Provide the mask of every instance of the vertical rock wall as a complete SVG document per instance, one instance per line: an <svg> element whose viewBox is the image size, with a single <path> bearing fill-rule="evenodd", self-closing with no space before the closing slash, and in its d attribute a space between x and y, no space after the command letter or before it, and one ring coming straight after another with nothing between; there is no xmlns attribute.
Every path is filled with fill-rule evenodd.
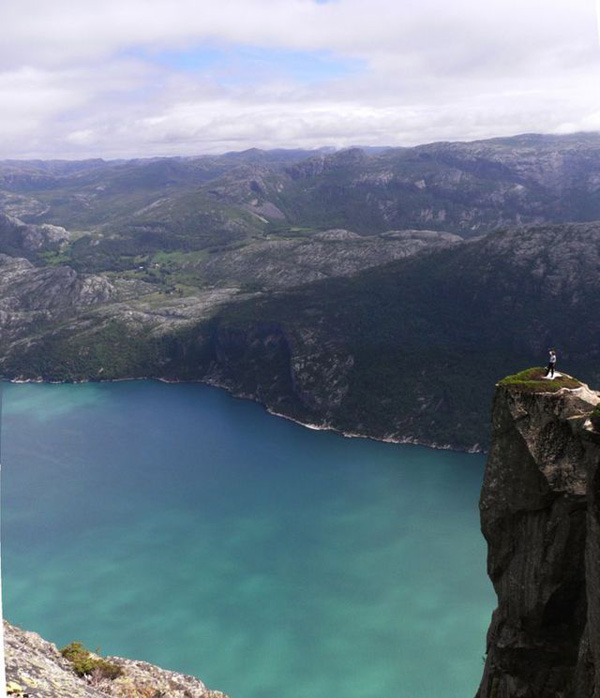
<svg viewBox="0 0 600 698"><path fill-rule="evenodd" d="M600 474L597 469L600 458L600 435L592 430L588 416L600 398L586 387L555 392L530 392L517 386L497 387L493 411L493 439L480 500L482 530L488 543L488 572L498 596L498 606L493 615L487 638L487 660L477 698L600 698Z"/></svg>

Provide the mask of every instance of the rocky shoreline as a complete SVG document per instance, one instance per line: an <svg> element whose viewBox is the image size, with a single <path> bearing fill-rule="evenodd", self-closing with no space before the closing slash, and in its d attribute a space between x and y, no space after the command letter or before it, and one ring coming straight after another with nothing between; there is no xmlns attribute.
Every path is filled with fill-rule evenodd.
<svg viewBox="0 0 600 698"><path fill-rule="evenodd" d="M347 438L366 439L384 443L419 446L436 450L443 450L473 454L484 454L488 452L477 443L468 448L459 448L449 443L444 444L433 441L432 442L416 438L409 435L403 436L396 436L392 435L380 437L365 433L345 431L330 425L306 422L277 411L255 396L236 392L228 386L220 384L213 380L183 380L161 377L131 377L102 380L50 381L41 378L33 379L11 379L7 382L18 384L25 384L30 383L59 385L64 384L79 384L96 382L103 383L112 383L134 381L155 380L166 384L197 383L224 390L234 398L252 401L264 407L267 412L273 416L287 420L309 429L317 431L329 431Z"/></svg>
<svg viewBox="0 0 600 698"><path fill-rule="evenodd" d="M332 426L314 424L305 422L275 411L264 405L267 412L274 416L289 420L306 428L317 431L327 431L332 432L347 438L366 439L383 443L419 446L436 450L445 450L464 453L475 454L485 454L486 452L479 444L475 444L471 447L467 449L458 448L450 444L440 444L436 442L430 442L409 436L388 436L379 438L368 434L339 430ZM252 398L240 398L243 399L254 399ZM264 404L257 400L253 401Z"/></svg>

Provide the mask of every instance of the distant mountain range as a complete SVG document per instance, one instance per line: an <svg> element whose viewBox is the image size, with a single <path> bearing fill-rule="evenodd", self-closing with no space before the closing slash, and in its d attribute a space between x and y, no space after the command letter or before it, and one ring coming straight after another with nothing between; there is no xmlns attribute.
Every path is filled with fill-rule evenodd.
<svg viewBox="0 0 600 698"><path fill-rule="evenodd" d="M271 236L291 236L340 227L365 236L398 229L428 229L455 233L469 238L504 226L546 222L585 221L600 219L600 134L579 134L570 136L525 136L468 143L438 143L419 147L389 149L373 154L357 149L328 153L304 151L248 151L215 157L173 158L125 161L39 162L0 162L0 205L3 211L28 223L47 223L68 228L74 238L64 251L78 270L89 271L135 268L137 256L168 250L216 250Z"/></svg>
<svg viewBox="0 0 600 698"><path fill-rule="evenodd" d="M248 151L220 156L108 162L0 162L0 305L0 365L4 376L68 380L143 376L206 380L260 401L289 417L353 433L461 448L485 447L490 397L495 380L511 370L543 361L550 344L556 345L562 365L592 384L600 379L597 299L600 283L600 204L600 134L578 134L570 136L525 136L468 143L443 143L377 152Z"/></svg>

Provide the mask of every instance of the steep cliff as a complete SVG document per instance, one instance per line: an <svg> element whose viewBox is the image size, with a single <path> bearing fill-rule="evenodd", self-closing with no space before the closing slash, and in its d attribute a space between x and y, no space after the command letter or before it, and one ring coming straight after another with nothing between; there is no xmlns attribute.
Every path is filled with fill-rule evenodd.
<svg viewBox="0 0 600 698"><path fill-rule="evenodd" d="M600 381L598 335L594 318L600 314L600 223L515 228L482 238L417 255L346 278L332 279L281 292L262 295L221 308L215 317L218 330L210 335L212 350L211 379L238 394L249 395L292 418L349 433L470 450L487 449L489 441L489 405L497 373L512 371L532 356L544 356L549 346L559 346L562 360L591 385Z"/></svg>
<svg viewBox="0 0 600 698"><path fill-rule="evenodd" d="M397 232L386 243L408 257L350 274L359 253L350 247L375 249L380 243L373 236L357 240L346 231L328 231L294 247L297 264L274 266L265 259L244 292L232 279L252 258L248 250L222 254L219 264L231 263L232 285L172 291L161 285L112 274L85 274L65 266L39 268L30 262L0 254L0 374L6 378L55 380L98 380L145 377L206 381L259 401L273 411L303 422L354 434L467 450L487 450L490 435L488 408L497 374L511 371L533 356L543 356L549 346L559 346L561 359L589 384L600 384L600 352L596 319L600 314L600 222L520 227L459 243L439 233ZM261 285L268 268L274 279L330 274L339 276L282 290ZM273 240L273 247L286 247L285 257L293 248ZM215 263L207 258L197 265Z"/></svg>
<svg viewBox="0 0 600 698"><path fill-rule="evenodd" d="M478 698L597 698L600 693L600 534L598 498L600 451L600 436L588 418L600 400L600 394L575 381L565 381L566 388L555 382L544 382L532 371L504 380L497 386L493 410L493 435L480 502L482 530L488 543L488 572L498 596L498 606L493 615L487 642L487 659Z"/></svg>

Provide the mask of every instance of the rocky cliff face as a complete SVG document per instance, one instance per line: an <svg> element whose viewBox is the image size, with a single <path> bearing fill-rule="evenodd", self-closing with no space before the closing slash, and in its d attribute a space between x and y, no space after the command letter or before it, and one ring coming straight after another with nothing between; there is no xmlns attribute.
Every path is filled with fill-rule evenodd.
<svg viewBox="0 0 600 698"><path fill-rule="evenodd" d="M600 435L590 423L589 414L600 401L600 395L584 386L552 392L535 392L524 384L501 385L497 387L493 411L493 438L480 501L482 529L488 543L488 572L498 596L498 606L493 615L488 635L487 659L478 698L596 698L600 695L600 533L598 500L600 481Z"/></svg>

